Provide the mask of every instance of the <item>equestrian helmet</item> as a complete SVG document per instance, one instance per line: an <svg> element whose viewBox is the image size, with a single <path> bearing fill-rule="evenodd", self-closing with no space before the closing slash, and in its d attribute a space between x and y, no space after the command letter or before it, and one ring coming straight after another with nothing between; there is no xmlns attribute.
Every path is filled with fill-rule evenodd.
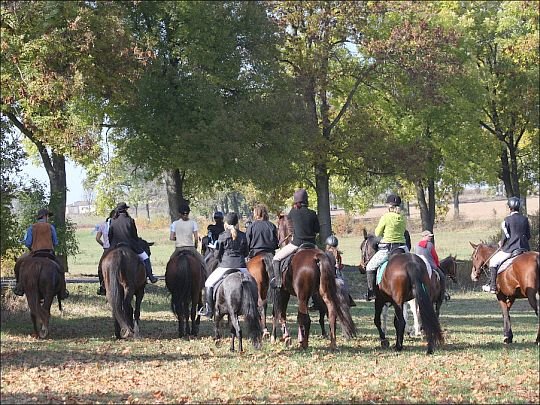
<svg viewBox="0 0 540 405"><path fill-rule="evenodd" d="M213 216L214 219L223 219L224 217L224 216L223 212L219 211L216 211Z"/></svg>
<svg viewBox="0 0 540 405"><path fill-rule="evenodd" d="M520 207L520 199L517 197L510 197L507 202L508 207L512 210L515 211L519 211Z"/></svg>
<svg viewBox="0 0 540 405"><path fill-rule="evenodd" d="M294 201L294 203L307 203L308 201L308 195L306 190L302 188L296 190L293 197Z"/></svg>
<svg viewBox="0 0 540 405"><path fill-rule="evenodd" d="M225 217L225 221L228 225L235 226L238 224L238 215L234 212L229 212Z"/></svg>
<svg viewBox="0 0 540 405"><path fill-rule="evenodd" d="M190 208L188 204L186 203L181 203L179 207L179 213L181 214L188 213L189 215L190 211Z"/></svg>
<svg viewBox="0 0 540 405"><path fill-rule="evenodd" d="M333 234L331 234L331 235L327 237L325 242L327 246L328 245L333 247L337 247L339 242L338 241L337 237Z"/></svg>
<svg viewBox="0 0 540 405"><path fill-rule="evenodd" d="M393 206L400 206L402 201L401 202L401 198L398 195L394 194L389 194L386 200L386 204Z"/></svg>

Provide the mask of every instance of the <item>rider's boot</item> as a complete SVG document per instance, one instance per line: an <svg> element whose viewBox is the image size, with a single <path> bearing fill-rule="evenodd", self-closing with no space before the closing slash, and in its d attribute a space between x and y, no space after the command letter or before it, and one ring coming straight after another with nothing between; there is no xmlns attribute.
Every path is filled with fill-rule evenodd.
<svg viewBox="0 0 540 405"><path fill-rule="evenodd" d="M274 284L271 286L274 288L278 288L278 289L282 287L282 276L280 268L280 261L276 260L272 261L273 266L274 280Z"/></svg>
<svg viewBox="0 0 540 405"><path fill-rule="evenodd" d="M374 291L375 282L376 276L376 272L374 271L370 271L372 272L366 272L367 282L367 286L368 290L366 294L365 295L365 299L366 301L370 301L375 298Z"/></svg>
<svg viewBox="0 0 540 405"><path fill-rule="evenodd" d="M489 287L488 289L484 289L484 291L495 294L496 292L496 284L497 272L497 268L495 267L490 267L490 280Z"/></svg>
<svg viewBox="0 0 540 405"><path fill-rule="evenodd" d="M152 283L156 283L158 280L158 278L153 275L153 272L150 260L149 258L144 260L144 264L146 272L146 276L150 281Z"/></svg>
<svg viewBox="0 0 540 405"><path fill-rule="evenodd" d="M199 311L198 315L205 316L209 318L213 318L213 304L214 306L213 297L213 287L206 287L205 290L205 298L206 302L204 307Z"/></svg>
<svg viewBox="0 0 540 405"><path fill-rule="evenodd" d="M105 289L103 276L101 268L99 268L98 271L99 284L100 284L99 288L97 292L97 295L101 295L102 296L106 295L106 291Z"/></svg>
<svg viewBox="0 0 540 405"><path fill-rule="evenodd" d="M61 290L60 288L60 298L63 300L67 299L69 297L69 293L67 289L65 277L65 272L59 271L58 274L59 274Z"/></svg>

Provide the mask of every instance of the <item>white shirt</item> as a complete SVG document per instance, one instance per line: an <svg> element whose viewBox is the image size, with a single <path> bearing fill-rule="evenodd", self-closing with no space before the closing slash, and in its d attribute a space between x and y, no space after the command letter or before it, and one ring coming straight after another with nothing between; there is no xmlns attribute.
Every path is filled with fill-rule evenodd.
<svg viewBox="0 0 540 405"><path fill-rule="evenodd" d="M190 219L186 221L180 219L172 223L170 230L175 234L175 247L194 246L194 237L193 233L198 231L198 225L194 220Z"/></svg>

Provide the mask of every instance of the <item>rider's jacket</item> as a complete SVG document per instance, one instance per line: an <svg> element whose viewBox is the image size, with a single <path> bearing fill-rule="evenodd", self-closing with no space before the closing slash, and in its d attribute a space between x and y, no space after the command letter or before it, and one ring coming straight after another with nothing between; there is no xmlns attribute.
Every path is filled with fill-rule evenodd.
<svg viewBox="0 0 540 405"><path fill-rule="evenodd" d="M29 249L33 251L44 250L48 250L53 251L55 246L58 244L57 236L55 226L43 220L39 220L30 226L27 230L25 238L25 244Z"/></svg>
<svg viewBox="0 0 540 405"><path fill-rule="evenodd" d="M292 223L293 227L293 236L292 245L299 246L304 243L316 243L316 234L320 232L320 225L316 212L304 206L297 209L295 208L290 210L288 216Z"/></svg>
<svg viewBox="0 0 540 405"><path fill-rule="evenodd" d="M117 217L112 219L109 228L109 237L110 247L113 248L121 243L125 243L128 245L138 254L142 253L143 250L140 244L136 226L133 218L122 212Z"/></svg>
<svg viewBox="0 0 540 405"><path fill-rule="evenodd" d="M249 254L252 257L261 252L268 252L274 254L278 244L277 228L272 222L265 220L256 220L246 229L246 236L248 244Z"/></svg>
<svg viewBox="0 0 540 405"><path fill-rule="evenodd" d="M517 249L530 250L529 240L531 236L530 231L530 225L527 217L517 212L513 212L505 218L501 225L503 230L503 243L501 248L502 252L511 253Z"/></svg>

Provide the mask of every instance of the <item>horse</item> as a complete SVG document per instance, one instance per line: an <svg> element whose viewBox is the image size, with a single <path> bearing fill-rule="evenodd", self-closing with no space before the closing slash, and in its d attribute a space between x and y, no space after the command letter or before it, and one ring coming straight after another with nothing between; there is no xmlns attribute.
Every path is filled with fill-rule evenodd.
<svg viewBox="0 0 540 405"><path fill-rule="evenodd" d="M529 251L518 255L511 263L507 269L497 275L497 291L496 296L502 311L503 319L503 331L504 335L503 342L509 345L513 340L513 333L511 327L510 310L515 300L518 299L526 298L538 317L540 313L540 254L537 252ZM491 245L482 243L476 244L469 242L473 249L471 279L477 282L482 271L487 272L490 259L498 249L497 245ZM536 342L540 346L540 319L537 333Z"/></svg>
<svg viewBox="0 0 540 405"><path fill-rule="evenodd" d="M287 305L291 295L297 296L298 302L298 310L297 321L299 325L298 332L298 340L301 348L307 349L311 322L308 311L308 302L311 296L318 292L327 307L330 330L330 350L336 349L336 320L339 319L346 337L352 337L356 335L355 326L350 313L348 302L340 302L334 272L334 264L330 255L315 247L301 248L295 252L290 264L283 274L283 287L274 291L273 330L271 340L275 343L277 336L278 322L281 326L285 342L288 346L291 342L286 323L286 313Z"/></svg>
<svg viewBox="0 0 540 405"><path fill-rule="evenodd" d="M16 275L20 281L26 296L31 315L34 332L32 336L38 338L45 339L49 334L50 309L55 296L57 297L59 309L62 311L61 286L58 272L61 271L60 266L56 261L48 257L33 256L29 254L24 254L17 260L14 270Z"/></svg>
<svg viewBox="0 0 540 405"><path fill-rule="evenodd" d="M230 351L235 352L235 339L238 338L239 348L239 352L243 352L242 333L239 320L239 315L243 315L249 329L253 346L257 349L261 348L262 331L257 304L257 296L258 298L257 286L254 279L248 274L237 271L227 275L217 288L214 309L214 328L216 342L221 338L220 329L220 323L224 316L227 315L231 326L230 332L231 336L231 342Z"/></svg>
<svg viewBox="0 0 540 405"><path fill-rule="evenodd" d="M128 245L119 245L110 249L103 257L101 263L107 300L111 308L114 321L115 335L117 339L135 337L139 337L139 324L141 303L145 292L146 278L146 274L144 266L135 252ZM132 302L133 296L135 296L135 311L133 311Z"/></svg>
<svg viewBox="0 0 540 405"><path fill-rule="evenodd" d="M171 257L166 266L165 279L166 286L171 294L171 309L178 320L178 336L181 337L193 335L197 336L199 329L200 321L200 317L197 313L197 308L202 306L202 291L206 278L205 270L198 258L188 251L183 251ZM189 323L189 319L191 319L191 329Z"/></svg>
<svg viewBox="0 0 540 405"><path fill-rule="evenodd" d="M282 212L278 214L277 226L278 232L278 247L282 247L288 244L292 239L292 225L287 215Z"/></svg>
<svg viewBox="0 0 540 405"><path fill-rule="evenodd" d="M440 325L432 304L431 291L431 284L424 261L418 256L414 254L397 252L390 255L386 269L383 274L380 284L375 286L375 310L374 323L378 330L381 346L385 348L389 347L389 342L381 325L381 313L386 303L390 303L394 308L394 325L396 329L396 339L395 350L400 352L403 348L403 342L405 327L405 319L403 313L403 305L415 297L418 306L421 320L427 342L427 354L432 354L436 345L444 342ZM361 265L364 269L376 250L378 238L373 235L368 235L364 229L364 239L361 244Z"/></svg>
<svg viewBox="0 0 540 405"><path fill-rule="evenodd" d="M270 335L266 326L266 316L269 284L270 280L269 271L273 271L272 262L273 254L266 252L261 252L250 259L247 263L247 269L254 279L257 285L258 295L258 299L257 303L260 316L261 327L263 331L263 337L269 337Z"/></svg>

